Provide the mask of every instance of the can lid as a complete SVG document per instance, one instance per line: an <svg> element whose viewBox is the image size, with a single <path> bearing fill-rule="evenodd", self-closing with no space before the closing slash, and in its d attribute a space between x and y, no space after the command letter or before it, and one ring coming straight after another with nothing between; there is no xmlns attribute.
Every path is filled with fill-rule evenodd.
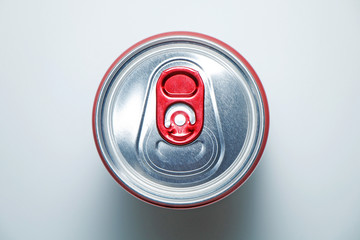
<svg viewBox="0 0 360 240"><path fill-rule="evenodd" d="M187 208L203 206L223 198L239 187L252 173L259 161L266 144L269 127L269 111L265 92L257 75L248 62L230 46L214 38L201 34L189 32L172 32L153 36L136 44L124 52L110 67L103 78L96 95L93 110L93 130L95 142L100 156L105 166L117 182L132 194L145 201L159 206L177 208Z"/></svg>

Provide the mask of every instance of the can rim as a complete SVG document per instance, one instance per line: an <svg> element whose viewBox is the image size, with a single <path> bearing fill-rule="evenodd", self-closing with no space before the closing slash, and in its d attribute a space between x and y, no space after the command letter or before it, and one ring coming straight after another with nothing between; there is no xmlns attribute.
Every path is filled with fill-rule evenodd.
<svg viewBox="0 0 360 240"><path fill-rule="evenodd" d="M260 160L266 145L269 131L269 120L270 122L268 102L265 91L259 78L255 71L245 58L233 48L227 44L213 37L200 33L185 31L175 31L173 32L167 32L151 36L140 41L130 47L121 54L111 65L106 72L100 83L95 96L92 114L92 125L94 141L99 155L106 169L115 180L119 184L129 193L147 203L161 207L175 209L188 209L206 206L216 202L228 196L241 186L248 179L255 169ZM237 57L246 67L254 79L260 93L264 111L264 132L260 148L256 158L248 170L240 180L230 188L221 194L213 198L206 200L206 201L183 205L172 205L167 203L159 202L141 195L128 187L127 185L118 178L107 163L103 155L98 140L97 142L96 125L96 110L101 90L108 76L113 69L126 55L139 46L156 39L171 36L176 36L178 35L196 37L211 41L225 48Z"/></svg>

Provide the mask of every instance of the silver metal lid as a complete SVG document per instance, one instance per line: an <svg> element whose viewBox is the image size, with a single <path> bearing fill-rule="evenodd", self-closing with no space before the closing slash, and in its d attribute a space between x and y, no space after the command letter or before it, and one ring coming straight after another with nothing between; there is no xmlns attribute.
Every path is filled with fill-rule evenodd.
<svg viewBox="0 0 360 240"><path fill-rule="evenodd" d="M93 117L93 126L95 141L100 155L106 167L117 182L134 195L146 201L160 206L182 208L202 206L222 198L232 192L247 179L259 161L266 142L269 124L269 116L266 96L259 79L254 71L244 58L229 46L216 39L201 34L185 32L174 32L154 36L140 42L129 49L117 59L109 69L99 87L94 104ZM203 105L203 118L201 133L189 143L179 145L170 142L161 135L157 126L157 117L158 99L156 93L157 83L163 72L176 67L188 68L199 74L204 86ZM191 125L197 120L197 105L190 108L186 102L179 102L166 112L170 115L180 110L191 117ZM175 120L176 125L183 126L188 119L178 115ZM169 117L165 116L165 127L169 127Z"/></svg>

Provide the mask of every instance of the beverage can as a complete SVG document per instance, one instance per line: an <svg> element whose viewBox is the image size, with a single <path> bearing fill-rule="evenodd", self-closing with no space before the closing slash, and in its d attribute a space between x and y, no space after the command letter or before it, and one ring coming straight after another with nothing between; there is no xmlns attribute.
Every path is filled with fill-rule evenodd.
<svg viewBox="0 0 360 240"><path fill-rule="evenodd" d="M96 95L93 110L93 130L95 142L100 156L107 170L120 185L133 195L149 203L164 207L175 208L191 208L203 206L220 200L242 185L254 170L260 159L266 144L269 127L269 111L265 92L258 76L248 62L236 51L226 44L212 37L192 32L171 32L152 36L132 46L117 58L107 71L101 82Z"/></svg>

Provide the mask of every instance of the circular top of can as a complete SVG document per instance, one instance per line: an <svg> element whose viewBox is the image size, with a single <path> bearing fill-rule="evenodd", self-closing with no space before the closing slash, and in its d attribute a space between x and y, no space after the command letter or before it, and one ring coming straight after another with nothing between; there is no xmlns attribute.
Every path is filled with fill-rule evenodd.
<svg viewBox="0 0 360 240"><path fill-rule="evenodd" d="M157 35L146 39L136 44L124 52L111 66L106 73L97 91L93 111L93 129L95 142L101 158L105 166L117 182L132 194L145 201L159 206L177 208L189 208L202 206L216 201L228 195L241 185L252 173L260 159L266 143L269 126L269 113L267 101L261 82L250 64L230 46L214 38L201 34L189 32L171 32Z"/></svg>

